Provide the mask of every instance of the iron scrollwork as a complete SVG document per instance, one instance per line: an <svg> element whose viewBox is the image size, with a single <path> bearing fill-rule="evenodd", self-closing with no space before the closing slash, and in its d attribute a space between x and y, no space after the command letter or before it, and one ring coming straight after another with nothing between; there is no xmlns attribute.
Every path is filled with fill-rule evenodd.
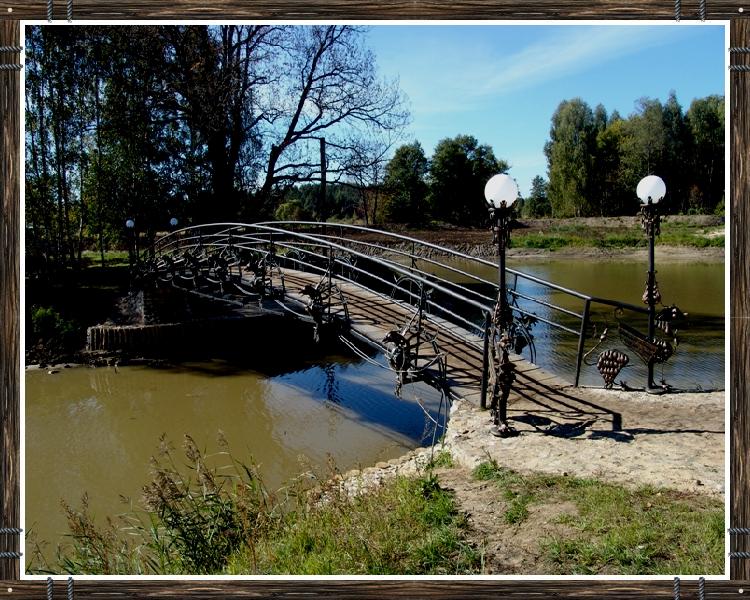
<svg viewBox="0 0 750 600"><path fill-rule="evenodd" d="M396 395L400 395L403 384L423 381L445 390L447 377L446 372L445 355L441 350L437 340L437 334L428 330L425 326L425 318L431 293L422 282L409 278L400 278L394 286L394 296L408 285L408 297L418 299L415 312L403 327L389 331L382 340L385 345L385 354L389 366L397 375ZM414 294L413 290L419 293Z"/></svg>

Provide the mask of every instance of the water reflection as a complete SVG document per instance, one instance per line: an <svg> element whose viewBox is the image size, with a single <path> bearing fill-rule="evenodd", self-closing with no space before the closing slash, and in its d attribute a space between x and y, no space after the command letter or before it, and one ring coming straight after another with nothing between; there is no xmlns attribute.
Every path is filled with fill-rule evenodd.
<svg viewBox="0 0 750 600"><path fill-rule="evenodd" d="M446 412L439 393L423 384L405 386L401 398L395 396L394 374L376 365L344 356L328 355L283 370L284 358L268 356L269 374L226 359L183 363L169 367L72 368L51 376L42 370L26 372L26 526L51 543L45 554L53 558L55 545L66 528L59 499L76 507L84 490L89 496L92 512L100 519L126 510L119 501L120 493L138 502L141 487L147 482L149 458L155 454L162 433L178 447L187 432L211 455L217 452L216 436L221 430L234 456L243 461L255 460L267 484L274 490L309 465L323 471L330 455L341 470L388 460L432 440L436 422L443 428ZM216 464L227 463L226 457L215 457Z"/></svg>
<svg viewBox="0 0 750 600"><path fill-rule="evenodd" d="M679 344L673 357L665 365L657 365L654 379L665 381L676 388L699 389L723 389L725 384L724 295L724 262L657 262L657 277L664 304L676 304L689 316L679 332ZM641 306L647 267L639 260L539 260L509 261L509 267L569 289L585 294ZM520 308L543 319L562 325L576 332L580 330L580 319L544 304L556 305L579 315L584 311L584 300L526 279L511 277L508 284L521 294L517 302ZM571 381L574 377L578 340L577 334L558 329L540 320L532 329L535 341L536 361L539 365ZM592 338L587 339L586 350L590 350L603 330L608 328L608 341L595 351L593 358L602 350L611 347L625 348L616 330L620 320L646 332L645 317L629 311L619 315L609 306L594 303L591 307ZM494 297L493 286L480 284L474 279L424 263L419 266L489 297ZM496 268L462 260L449 260L447 264L492 282L497 280ZM646 368L631 351L631 362L619 378L635 387L645 385ZM594 366L584 365L581 375L581 385L602 385L602 381ZM479 310L469 314L449 298L440 297L439 301L455 312L462 312L475 323L482 324L483 316ZM528 298L538 299L544 303L534 302Z"/></svg>

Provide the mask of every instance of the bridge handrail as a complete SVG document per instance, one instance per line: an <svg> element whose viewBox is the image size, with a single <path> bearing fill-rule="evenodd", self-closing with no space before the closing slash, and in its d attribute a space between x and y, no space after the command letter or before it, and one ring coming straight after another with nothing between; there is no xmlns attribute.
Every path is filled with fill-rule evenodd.
<svg viewBox="0 0 750 600"><path fill-rule="evenodd" d="M470 299L461 296L455 292L418 275L406 268L391 262L389 267L403 275L412 277L418 281L441 291L456 299L464 302L483 311L490 310L487 306ZM219 225L232 225L238 227L253 227L260 230L275 233L291 234L296 237L306 239L312 241L317 241L316 237L298 232L292 232L282 229L259 224L231 224L223 223ZM374 257L365 254L339 244L328 242L329 246L349 253L364 259L372 260ZM212 238L218 235L226 235L227 231L219 234L211 234ZM184 228L182 231L195 228L201 226L193 226L188 228Z"/></svg>
<svg viewBox="0 0 750 600"><path fill-rule="evenodd" d="M347 224L332 224L309 221L266 221L252 224L236 223L220 223L189 226L177 231L168 234L156 242L155 247L162 242L180 232L210 226L219 226L230 227L217 234L228 233L233 229L243 227L273 227L277 233L285 233L295 235L308 235L292 230L275 227L278 225L301 225L319 227L323 226L342 229L349 229L382 235L436 250L447 254L497 269L497 264L491 261L464 253L454 249L444 247L416 238L382 230ZM614 307L619 307L642 314L648 314L648 309L628 303L582 293L511 268L506 268L506 272L526 280L575 297L582 300ZM422 260L432 261L428 257L409 255ZM391 251L396 249L373 245L381 249ZM349 242L362 243L358 240L353 240L346 238ZM458 270L476 279L478 277ZM441 266L450 270L450 266L442 265Z"/></svg>
<svg viewBox="0 0 750 600"><path fill-rule="evenodd" d="M300 250L323 259L330 258L301 247L331 248L357 258L368 260L385 267L392 272L411 278L487 315L493 311L495 299L475 290L418 267L415 261L433 265L496 289L498 283L434 259L428 254L416 254L417 248L433 250L445 255L496 269L495 262L409 236L382 230L347 224L333 224L308 221L267 221L251 224L230 222L192 225L170 233L157 240L152 249L154 254L171 252L182 248L207 246L253 249L255 245L273 243L282 248ZM515 313L533 318L555 328L578 336L576 379L577 386L592 303L648 315L648 309L635 305L582 293L511 268L505 270L514 277L514 284L507 289L513 297L538 304L577 319L580 323L579 331L526 310L514 302L510 307ZM584 302L583 314L518 291L517 286L519 279L574 298ZM411 252L379 241L368 241L345 235L346 231L364 232L411 245ZM450 310L450 303L444 306L429 299L428 303L434 308L482 333L483 327ZM386 285L394 285L374 273L348 263L346 267ZM396 260L393 256L412 259L412 266L406 266ZM363 252L372 249L381 251L376 255ZM412 299L417 297L409 290L404 290ZM354 281L342 274L336 274L344 280ZM296 261L311 267L317 267L311 263ZM308 230L299 231L298 225ZM354 282L369 289L360 282Z"/></svg>
<svg viewBox="0 0 750 600"><path fill-rule="evenodd" d="M436 279L448 284L463 291L473 292L483 298L493 303L494 299L481 295L458 284L451 282L433 274L429 274L429 278L416 275L413 269L404 267L398 263L381 257L374 257L326 240L325 244L353 255L382 264L403 275L411 277L416 280L480 310L484 313L491 312L492 307L469 299L440 284L435 284ZM510 306L511 310L525 316L532 317L557 329L576 335L580 333L564 325L555 322L517 306ZM240 227L253 227L268 232L290 235L296 237L316 241L323 237L329 238L331 236L313 236L299 232L291 232L285 229L277 228L266 225L251 224ZM560 310L582 320L582 315L546 303L511 290L513 294L530 299L535 302ZM219 232L198 236L203 241L207 238L224 238L230 235L233 228ZM434 306L466 323L470 322L434 302L429 302ZM390 283L361 269L351 266L349 267L387 284ZM237 240L234 244L242 248L242 243ZM478 280L494 285L494 283L481 279ZM266 242L269 241L259 239L253 241ZM422 271L418 270L421 274L428 275ZM179 240L184 244L185 238ZM461 274L465 272L458 270Z"/></svg>
<svg viewBox="0 0 750 600"><path fill-rule="evenodd" d="M348 224L331 224L308 221L266 221L258 224L274 223L279 224L295 224L321 227L324 226L351 229L385 236L413 243L464 259L492 267L497 269L497 263L478 257L470 255L454 249L448 248L419 239L383 230ZM576 297L580 299L607 305L618 306L644 314L648 314L648 310L636 305L585 294L545 280L512 268L506 267L507 272L527 280ZM419 260L427 258L419 256Z"/></svg>

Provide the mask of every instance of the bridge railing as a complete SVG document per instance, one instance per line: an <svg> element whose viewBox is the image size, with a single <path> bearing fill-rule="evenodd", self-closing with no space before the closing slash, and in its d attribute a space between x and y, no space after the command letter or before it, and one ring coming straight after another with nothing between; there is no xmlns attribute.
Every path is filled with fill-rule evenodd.
<svg viewBox="0 0 750 600"><path fill-rule="evenodd" d="M475 336L473 341L479 348L486 330L487 315L492 314L498 295L497 264L489 260L401 234L351 225L308 222L265 222L256 224L226 223L193 226L171 233L157 241L152 250L154 256L178 255L186 250L199 253L228 251L266 256L273 253L278 262L289 268L325 275L331 264L335 265L336 278L351 282L385 296L398 296L399 300L414 304L419 302L418 286L428 287L432 292L427 302L431 318L447 321L463 328ZM546 359L559 361L556 353L547 353L539 362L533 336L547 336L557 344L568 344L574 347L574 383L579 384L587 340L592 336L592 314L601 315L604 310L628 311L637 317L647 316L647 310L643 307L582 293L515 269L507 268L508 295L514 317L525 323L529 343L526 349L531 360L545 366ZM534 325L540 323L542 332L533 332Z"/></svg>

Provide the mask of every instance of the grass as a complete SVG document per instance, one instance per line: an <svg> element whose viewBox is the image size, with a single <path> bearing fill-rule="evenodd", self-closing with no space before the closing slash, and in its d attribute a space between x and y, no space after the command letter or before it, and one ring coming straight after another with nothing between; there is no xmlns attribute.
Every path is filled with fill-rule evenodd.
<svg viewBox="0 0 750 600"><path fill-rule="evenodd" d="M222 453L230 460L230 469L207 469L205 456L188 435L183 446L187 469L176 465L173 448L163 439L158 460L153 461L151 481L145 486L141 508L108 520L102 527L90 514L85 496L79 509L64 505L71 534L59 549L57 564L46 564L37 551L26 571L39 573L116 574L467 574L480 572L482 558L464 539L465 519L456 509L452 496L441 488L430 470L415 478L398 478L352 499L342 489L332 467L324 476L302 477L275 495L267 491L254 468L233 460L225 449ZM447 465L448 460L441 452L435 459ZM313 488L304 481L317 482Z"/></svg>
<svg viewBox="0 0 750 600"><path fill-rule="evenodd" d="M543 541L541 546L552 573L571 574L689 574L724 573L724 509L720 500L649 487L633 490L591 479L541 475L523 476L498 466L495 462L485 462L473 472L477 479L495 482L507 505L504 515L506 523L522 525L528 517L530 505L573 503L576 514L564 514L556 518L556 524L564 528L566 533L553 536Z"/></svg>
<svg viewBox="0 0 750 600"><path fill-rule="evenodd" d="M627 249L647 247L647 239L639 228L627 227L595 227L565 223L556 224L552 223L542 231L518 229L513 232L513 247L522 248L555 250L568 247L593 247L605 249ZM724 236L719 227L707 227L676 221L671 223L668 219L662 222L661 234L656 240L658 245L667 246L679 246L699 248L714 247L724 247Z"/></svg>
<svg viewBox="0 0 750 600"><path fill-rule="evenodd" d="M293 574L466 574L479 572L479 557L476 551L463 541L464 518L457 514L452 497L429 475L414 479L398 478L375 491L349 500L328 497L328 501L287 515L284 525L255 555L247 551L234 554L227 571L234 574L251 572Z"/></svg>

